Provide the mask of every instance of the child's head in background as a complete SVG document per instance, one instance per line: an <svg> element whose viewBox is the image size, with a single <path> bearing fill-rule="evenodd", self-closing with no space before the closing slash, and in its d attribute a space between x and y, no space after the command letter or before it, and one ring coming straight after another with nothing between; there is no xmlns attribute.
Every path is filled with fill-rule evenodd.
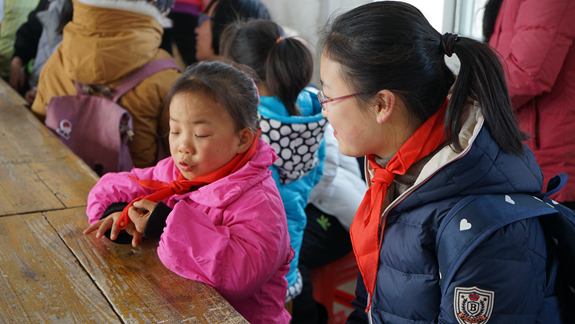
<svg viewBox="0 0 575 324"><path fill-rule="evenodd" d="M298 95L310 82L313 71L313 57L308 48L298 39L291 37L286 37L282 28L274 22L267 20L253 20L246 23L240 22L229 25L222 34L220 46L220 53L226 58L247 66L253 69L261 80L258 84L262 96L278 96L291 115L302 115L296 104Z"/></svg>
<svg viewBox="0 0 575 324"><path fill-rule="evenodd" d="M228 24L238 21L246 21L252 19L271 19L268 11L265 5L259 0L212 0L198 19L198 25L194 31L196 35L196 59L199 61L215 59L220 53L219 47L221 34Z"/></svg>
<svg viewBox="0 0 575 324"><path fill-rule="evenodd" d="M238 154L246 152L250 147L257 135L258 125L257 110L259 98L254 82L247 74L229 65L219 62L203 62L190 66L187 70L176 82L171 89L166 103L169 108L170 122L170 129L169 140L171 154L175 163L186 179L192 179L211 172L220 168L226 164Z"/></svg>

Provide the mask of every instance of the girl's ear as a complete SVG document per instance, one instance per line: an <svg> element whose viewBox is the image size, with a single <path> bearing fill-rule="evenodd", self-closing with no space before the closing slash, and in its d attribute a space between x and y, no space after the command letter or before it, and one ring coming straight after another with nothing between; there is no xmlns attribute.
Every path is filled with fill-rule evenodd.
<svg viewBox="0 0 575 324"><path fill-rule="evenodd" d="M237 154L240 154L246 152L251 146L256 135L256 133L251 130L247 128L243 128L239 133L240 142L237 148Z"/></svg>
<svg viewBox="0 0 575 324"><path fill-rule="evenodd" d="M396 99L394 93L388 90L381 90L375 95L376 99L376 103L375 108L377 123L382 124L387 121L393 112L396 104Z"/></svg>

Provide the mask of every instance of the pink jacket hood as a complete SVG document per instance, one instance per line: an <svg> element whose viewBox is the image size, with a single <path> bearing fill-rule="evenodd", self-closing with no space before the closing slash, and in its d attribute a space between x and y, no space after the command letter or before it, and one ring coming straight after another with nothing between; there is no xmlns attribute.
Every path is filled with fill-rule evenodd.
<svg viewBox="0 0 575 324"><path fill-rule="evenodd" d="M169 214L158 248L158 255L166 267L183 277L204 282L212 286L243 316L251 323L289 323L290 317L284 307L287 285L285 278L293 252L289 245L289 236L284 208L275 183L268 169L276 158L274 152L268 144L259 139L259 149L246 165L236 172L196 191L170 197L163 202L174 210ZM159 162L157 166L144 169L134 169L129 173L105 174L89 194L87 213L90 223L97 221L109 205L115 202L127 202L152 192L141 187L126 176L131 175L139 179L150 179L168 182L176 178L179 172L171 157Z"/></svg>

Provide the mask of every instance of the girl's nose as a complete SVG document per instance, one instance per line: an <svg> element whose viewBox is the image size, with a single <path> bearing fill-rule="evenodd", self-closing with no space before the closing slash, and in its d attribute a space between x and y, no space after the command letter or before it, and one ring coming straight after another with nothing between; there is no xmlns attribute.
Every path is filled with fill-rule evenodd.
<svg viewBox="0 0 575 324"><path fill-rule="evenodd" d="M184 140L180 142L178 146L178 151L183 154L193 154L194 152L193 145L191 145L190 141Z"/></svg>

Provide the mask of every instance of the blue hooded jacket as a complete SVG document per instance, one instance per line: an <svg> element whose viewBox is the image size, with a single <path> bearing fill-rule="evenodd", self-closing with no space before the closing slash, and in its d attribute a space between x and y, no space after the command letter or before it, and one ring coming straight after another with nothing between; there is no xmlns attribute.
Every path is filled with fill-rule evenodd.
<svg viewBox="0 0 575 324"><path fill-rule="evenodd" d="M278 97L261 97L261 101L258 109L260 117L260 126L262 130L261 138L272 146L279 158L270 168L273 172L272 176L276 183L285 208L290 236L290 243L296 254L290 264L290 271L286 276L289 287L293 287L297 280L297 270L299 255L307 220L305 210L312 188L320 181L323 171L323 164L325 156L325 142L323 138L327 122L321 115L321 106L314 92L306 89L299 94L297 104L303 116L290 116L286 108Z"/></svg>
<svg viewBox="0 0 575 324"><path fill-rule="evenodd" d="M479 312L485 316L483 323L525 324L530 323L562 323L556 289L556 258L548 250L545 236L537 219L532 218L507 225L495 232L475 249L463 263L442 296L440 286L441 270L438 266L436 240L437 231L443 219L454 205L465 196L478 194L537 193L542 189L543 177L531 151L525 146L525 157L504 153L493 140L483 123L479 108L475 106L467 111L468 118L460 134L464 151L458 154L448 146L439 151L424 167L415 184L393 201L382 214L387 220L380 251L377 280L369 313L365 312L368 296L360 274L356 291L357 296L352 304L356 310L348 318L348 323L379 323L383 324L432 323L466 324L473 322L461 317L461 307L469 307L462 313ZM479 299L481 308L456 302L462 291L475 291L479 293L464 295Z"/></svg>

